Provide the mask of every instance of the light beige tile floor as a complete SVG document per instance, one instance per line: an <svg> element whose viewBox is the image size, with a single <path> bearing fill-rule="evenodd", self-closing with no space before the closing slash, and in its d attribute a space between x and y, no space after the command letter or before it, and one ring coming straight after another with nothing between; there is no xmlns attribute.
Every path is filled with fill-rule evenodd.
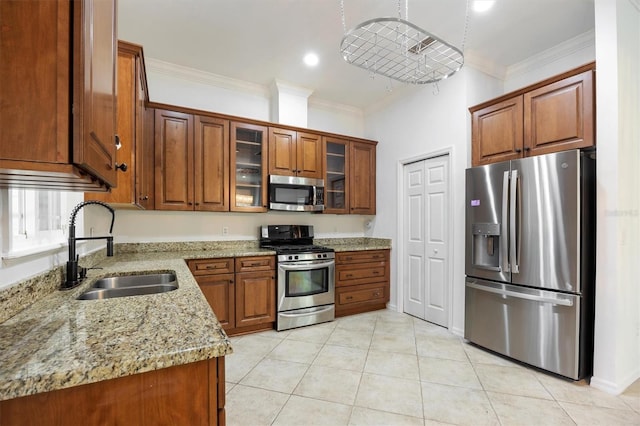
<svg viewBox="0 0 640 426"><path fill-rule="evenodd" d="M576 383L548 375L475 347L445 329L404 314L384 310L338 319L332 322L283 332L270 331L230 338L235 353L226 357L227 400L226 405L228 426L290 425L294 426L317 425L438 425L442 424L479 425L640 425L640 380L633 385L621 396L612 396L591 387L583 381Z"/></svg>

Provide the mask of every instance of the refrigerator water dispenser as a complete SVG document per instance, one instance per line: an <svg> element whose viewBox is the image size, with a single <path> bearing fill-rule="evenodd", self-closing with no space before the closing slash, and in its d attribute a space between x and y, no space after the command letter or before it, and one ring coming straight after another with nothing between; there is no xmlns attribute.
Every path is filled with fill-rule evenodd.
<svg viewBox="0 0 640 426"><path fill-rule="evenodd" d="M500 224L492 223L477 223L472 225L473 243L472 261L474 266L485 269L499 271L500 269Z"/></svg>

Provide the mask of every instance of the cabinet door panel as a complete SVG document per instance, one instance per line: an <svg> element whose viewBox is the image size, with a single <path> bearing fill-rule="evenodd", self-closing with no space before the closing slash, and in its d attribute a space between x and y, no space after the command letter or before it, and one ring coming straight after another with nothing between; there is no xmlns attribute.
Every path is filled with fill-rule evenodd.
<svg viewBox="0 0 640 426"><path fill-rule="evenodd" d="M523 101L522 96L518 96L482 109L473 113L472 118L472 131L473 135L472 150L472 162L474 166L513 159L522 157L523 139Z"/></svg>
<svg viewBox="0 0 640 426"><path fill-rule="evenodd" d="M273 174L291 176L295 176L297 171L296 158L296 132L291 130L275 128L269 128L269 174Z"/></svg>
<svg viewBox="0 0 640 426"><path fill-rule="evenodd" d="M325 208L324 213L337 214L345 214L349 213L349 198L350 194L349 187L349 140L326 137L323 137L323 166L325 185Z"/></svg>
<svg viewBox="0 0 640 426"><path fill-rule="evenodd" d="M74 52L78 53L74 59L74 137L73 162L86 169L94 172L112 186L116 185L116 172L115 165L116 149L115 145L116 123L116 56L117 52L115 35L116 21L115 1L83 0L73 3L76 28L83 35L74 39Z"/></svg>
<svg viewBox="0 0 640 426"><path fill-rule="evenodd" d="M350 212L353 214L361 214L374 215L376 212L376 164L375 145L357 142L350 143L350 181L351 189Z"/></svg>
<svg viewBox="0 0 640 426"><path fill-rule="evenodd" d="M230 210L248 212L267 212L267 177L268 165L267 161L268 145L268 127L238 122L230 122L230 163L231 167L230 174L231 187L230 200Z"/></svg>
<svg viewBox="0 0 640 426"><path fill-rule="evenodd" d="M255 273L246 273L236 274L236 326L240 327L266 323L275 321L276 309L275 298L276 292L274 272L257 272Z"/></svg>
<svg viewBox="0 0 640 426"><path fill-rule="evenodd" d="M231 329L235 327L235 308L234 303L235 299L234 274L220 274L216 275L205 275L197 277L197 281L200 288L212 309L218 320L225 330Z"/></svg>
<svg viewBox="0 0 640 426"><path fill-rule="evenodd" d="M193 210L193 117L189 114L160 110L156 110L155 127L156 125L155 138L156 142L155 151L156 155L155 159L156 209L163 210Z"/></svg>
<svg viewBox="0 0 640 426"><path fill-rule="evenodd" d="M594 146L593 87L593 71L587 71L524 94L524 144L527 155L536 155L565 150Z"/></svg>
<svg viewBox="0 0 640 426"><path fill-rule="evenodd" d="M322 151L321 136L309 133L297 132L297 159L296 163L297 167L297 176L321 179L323 175L322 164Z"/></svg>
<svg viewBox="0 0 640 426"><path fill-rule="evenodd" d="M210 117L196 116L195 143L195 175L194 179L195 189L195 209L210 211L229 211L229 169L228 165L229 147L229 121Z"/></svg>

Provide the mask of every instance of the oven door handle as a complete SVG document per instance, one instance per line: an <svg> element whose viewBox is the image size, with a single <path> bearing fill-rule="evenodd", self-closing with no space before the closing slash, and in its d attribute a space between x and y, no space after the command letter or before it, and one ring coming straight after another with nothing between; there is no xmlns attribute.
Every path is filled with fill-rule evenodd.
<svg viewBox="0 0 640 426"><path fill-rule="evenodd" d="M311 265L312 269L318 269L326 267L331 267L336 265L334 260L329 261L325 261L321 262L315 261L309 261L291 262L293 263L285 262L287 263L281 262L278 263L279 268L286 270L292 270L296 271L303 270L308 270Z"/></svg>

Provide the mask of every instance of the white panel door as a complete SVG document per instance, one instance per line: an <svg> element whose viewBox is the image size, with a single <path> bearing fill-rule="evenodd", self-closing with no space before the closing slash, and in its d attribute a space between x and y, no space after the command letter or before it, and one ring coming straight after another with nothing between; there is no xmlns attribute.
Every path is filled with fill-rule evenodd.
<svg viewBox="0 0 640 426"><path fill-rule="evenodd" d="M449 306L449 279L448 238L449 214L448 172L449 156L442 156L404 165L404 231L403 240L405 257L403 266L404 274L404 312L443 326L448 326Z"/></svg>
<svg viewBox="0 0 640 426"><path fill-rule="evenodd" d="M423 220L425 213L425 166L424 161L407 164L404 168L404 192L405 196L404 205L404 263L403 267L404 273L404 311L414 316L424 319L425 311L425 252L426 248L425 237L425 224Z"/></svg>

